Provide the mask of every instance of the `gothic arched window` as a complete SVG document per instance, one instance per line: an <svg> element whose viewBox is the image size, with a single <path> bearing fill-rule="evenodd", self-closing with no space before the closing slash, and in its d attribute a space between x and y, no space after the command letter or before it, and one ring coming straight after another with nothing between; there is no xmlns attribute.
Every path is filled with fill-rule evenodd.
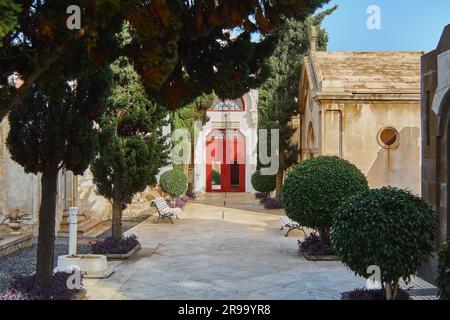
<svg viewBox="0 0 450 320"><path fill-rule="evenodd" d="M244 100L241 98L234 100L230 99L220 100L216 97L212 106L209 110L210 111L245 111L245 107Z"/></svg>

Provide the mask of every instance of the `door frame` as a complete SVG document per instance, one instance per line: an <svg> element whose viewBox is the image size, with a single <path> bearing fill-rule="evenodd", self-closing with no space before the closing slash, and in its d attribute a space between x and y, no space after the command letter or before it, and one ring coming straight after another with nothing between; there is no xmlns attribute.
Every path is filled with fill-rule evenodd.
<svg viewBox="0 0 450 320"><path fill-rule="evenodd" d="M213 129L207 137L205 142L206 148L206 191L213 193L233 192L234 193L245 192L246 188L246 163L238 163L240 180L239 188L235 189L231 188L231 164L224 163L223 160L227 158L229 141L228 137L227 129ZM221 172L222 176L220 189L212 189L212 165L210 144L214 141L210 140L213 134L218 131L224 132L224 138L222 148L222 155ZM240 156L246 159L246 141L245 137L239 129L232 129L240 135L242 143L238 144L238 139L233 139L233 142L235 150L235 157L238 158Z"/></svg>

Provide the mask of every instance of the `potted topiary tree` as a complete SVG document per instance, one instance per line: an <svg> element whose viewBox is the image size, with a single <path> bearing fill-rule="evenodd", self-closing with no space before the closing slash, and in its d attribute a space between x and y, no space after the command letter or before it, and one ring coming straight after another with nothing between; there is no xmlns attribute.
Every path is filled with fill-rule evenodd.
<svg viewBox="0 0 450 320"><path fill-rule="evenodd" d="M450 300L450 239L445 241L443 246L438 255L438 273L437 284L439 291L439 298L442 300Z"/></svg>
<svg viewBox="0 0 450 320"><path fill-rule="evenodd" d="M306 160L292 170L286 178L283 188L283 203L287 216L301 225L319 231L319 235L313 234L300 244L300 250L310 256L333 255L330 243L330 234L333 212L350 197L360 191L364 191L368 190L368 183L366 178L357 167L347 161L337 157L317 157L317 158Z"/></svg>
<svg viewBox="0 0 450 320"><path fill-rule="evenodd" d="M434 248L437 223L434 212L426 202L407 191L391 187L361 192L351 198L337 210L333 219L333 226L331 240L333 247L344 263L359 276L366 277L369 266L376 266L380 268L381 274L381 282L385 290L386 299L391 300L397 298L399 287L399 280L402 278L408 281L422 263L427 260Z"/></svg>

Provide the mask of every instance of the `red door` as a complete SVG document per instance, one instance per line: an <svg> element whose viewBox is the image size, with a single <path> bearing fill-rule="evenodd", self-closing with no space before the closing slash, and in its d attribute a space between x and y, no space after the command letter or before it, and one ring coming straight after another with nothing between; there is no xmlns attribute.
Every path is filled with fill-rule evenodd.
<svg viewBox="0 0 450 320"><path fill-rule="evenodd" d="M206 186L207 192L245 192L245 137L241 134L239 130L231 129L219 129L213 131L208 137L206 143L207 156L206 173Z"/></svg>

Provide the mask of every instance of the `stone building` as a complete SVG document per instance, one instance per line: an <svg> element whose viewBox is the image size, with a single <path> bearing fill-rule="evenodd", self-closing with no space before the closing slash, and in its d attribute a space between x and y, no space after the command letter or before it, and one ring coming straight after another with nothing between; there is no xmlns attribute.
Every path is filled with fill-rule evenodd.
<svg viewBox="0 0 450 320"><path fill-rule="evenodd" d="M436 49L422 56L421 66L422 82L421 99L422 129L422 196L436 211L439 221L438 241L437 245L438 249L444 240L450 237L450 218L448 202L450 188L446 188L450 173L448 166L450 154L449 137L450 126L449 122L450 114L450 25L447 25ZM436 260L434 256L420 271L421 276L433 282L436 275Z"/></svg>
<svg viewBox="0 0 450 320"><path fill-rule="evenodd" d="M194 189L195 192L254 192L251 182L251 177L256 169L257 159L258 95L257 90L252 90L241 98L233 100L229 99L222 100L216 99L207 112L209 120L201 129L195 143Z"/></svg>
<svg viewBox="0 0 450 320"><path fill-rule="evenodd" d="M293 124L299 126L294 141L299 141L301 153L299 161L321 155L335 155L348 160L354 164L367 176L370 187L376 188L388 185L409 189L415 194L420 195L421 174L420 169L420 52L316 52L316 37L313 29L311 39L311 53L304 58L299 91L299 119L294 119Z"/></svg>

